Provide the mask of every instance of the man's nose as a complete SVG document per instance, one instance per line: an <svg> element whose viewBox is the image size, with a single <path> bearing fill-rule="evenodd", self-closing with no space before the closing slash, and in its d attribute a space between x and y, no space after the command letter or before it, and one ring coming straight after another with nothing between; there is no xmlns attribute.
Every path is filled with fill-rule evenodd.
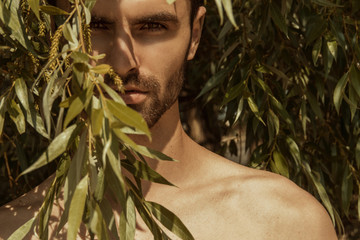
<svg viewBox="0 0 360 240"><path fill-rule="evenodd" d="M125 31L121 31L114 35L114 40L113 49L110 50L109 59L109 63L114 69L121 77L127 76L130 72L137 72L139 67L139 63L131 35Z"/></svg>

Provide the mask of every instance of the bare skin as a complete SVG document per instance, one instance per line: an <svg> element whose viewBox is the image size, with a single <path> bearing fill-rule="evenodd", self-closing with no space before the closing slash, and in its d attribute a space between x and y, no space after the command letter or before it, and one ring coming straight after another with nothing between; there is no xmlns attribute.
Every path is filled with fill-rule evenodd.
<svg viewBox="0 0 360 240"><path fill-rule="evenodd" d="M221 239L284 239L328 240L337 239L332 223L325 209L309 194L284 177L268 172L251 169L231 162L201 147L185 134L180 121L178 103L175 95L175 102L162 115L151 128L153 142L141 137L133 137L136 142L162 152L178 160L178 162L163 162L147 159L148 162L156 171L178 187L172 187L143 181L144 195L147 200L158 202L172 211L185 223L196 239L216 240ZM188 23L190 7L188 0L177 0L175 6L166 5L166 0L107 0L95 7L95 14L101 17L108 16L113 25L107 25L114 31L108 31L104 38L104 29L96 29L94 35L94 51L107 53L106 62L114 66L116 72L123 76L136 71L140 74L151 75L159 82L159 100L164 102L167 83L182 66L184 60L190 60L194 57L200 38L205 9L201 6L195 18L192 30ZM51 181L50 178L28 194L0 208L0 239L5 239L16 229L33 216L39 208L45 192ZM154 28L147 32L142 32L143 28L137 28L132 22L140 16L159 13L165 11L177 16L177 22L159 21L168 28ZM124 97L128 104L151 105L149 89L141 89L136 96L130 93ZM59 204L54 205L49 233L52 237L61 239L66 237L66 228L57 238L53 235L62 211L62 203L60 198ZM140 218L137 218L136 240L152 239L152 235ZM83 230L79 235L79 239L87 239ZM120 211L114 205L114 213L118 218ZM148 113L139 110L144 116ZM177 239L173 234L169 233L172 238ZM128 9L137 9L136 13ZM37 239L29 235L28 239ZM106 46L106 42L112 47Z"/></svg>

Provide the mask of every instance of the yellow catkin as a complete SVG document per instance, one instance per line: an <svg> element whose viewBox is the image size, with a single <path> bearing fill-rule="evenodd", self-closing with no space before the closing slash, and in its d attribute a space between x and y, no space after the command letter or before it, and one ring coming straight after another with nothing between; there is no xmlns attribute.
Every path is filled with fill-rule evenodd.
<svg viewBox="0 0 360 240"><path fill-rule="evenodd" d="M29 63L30 61L31 65L31 69L32 73L36 74L38 71L39 65L40 67L40 63L39 59L38 59L30 52L28 52L28 55L30 59Z"/></svg>
<svg viewBox="0 0 360 240"><path fill-rule="evenodd" d="M110 68L109 72L108 73L108 74L110 77L114 82L116 86L118 91L122 91L124 90L123 87L123 83L121 79L118 75L113 69L114 68Z"/></svg>
<svg viewBox="0 0 360 240"><path fill-rule="evenodd" d="M90 24L85 24L84 27L84 37L86 44L88 54L89 53L93 52L92 51L91 35L91 29L89 25Z"/></svg>
<svg viewBox="0 0 360 240"><path fill-rule="evenodd" d="M20 4L20 7L24 21L25 29L26 32L29 32L30 27L29 26L29 18L31 10L30 11L30 6L28 5L26 0L22 0Z"/></svg>
<svg viewBox="0 0 360 240"><path fill-rule="evenodd" d="M45 21L40 20L42 21L39 21L39 27L38 36L41 37L45 37L46 31L46 26L44 22Z"/></svg>
<svg viewBox="0 0 360 240"><path fill-rule="evenodd" d="M58 62L54 61L57 55L58 55L58 51L59 47L60 39L62 37L63 33L63 26L65 25L61 25L55 32L51 39L51 44L49 54L49 61L51 61L51 63L49 66L49 70L45 72L45 77L47 81L49 80L52 73L55 70L57 63Z"/></svg>

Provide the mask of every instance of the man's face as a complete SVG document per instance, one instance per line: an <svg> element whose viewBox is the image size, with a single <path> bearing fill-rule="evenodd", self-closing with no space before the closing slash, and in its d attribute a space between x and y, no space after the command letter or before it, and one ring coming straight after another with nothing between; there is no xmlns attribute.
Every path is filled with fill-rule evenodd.
<svg viewBox="0 0 360 240"><path fill-rule="evenodd" d="M191 39L190 18L190 0L178 0L173 4L169 5L166 0L98 0L92 12L92 41L94 54L106 53L104 62L111 65L123 80L126 92L122 96L125 102L130 106L141 113L151 128L159 119L177 100L184 78L184 66L186 61L193 58L197 47ZM113 83L108 82L111 86Z"/></svg>

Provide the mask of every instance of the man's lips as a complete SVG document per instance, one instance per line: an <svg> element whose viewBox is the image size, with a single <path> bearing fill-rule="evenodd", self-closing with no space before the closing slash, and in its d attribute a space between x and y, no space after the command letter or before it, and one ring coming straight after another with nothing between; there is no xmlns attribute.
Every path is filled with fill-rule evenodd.
<svg viewBox="0 0 360 240"><path fill-rule="evenodd" d="M125 86L125 93L120 95L127 105L132 104L138 104L142 103L145 99L147 95L148 92L146 91L133 86Z"/></svg>

